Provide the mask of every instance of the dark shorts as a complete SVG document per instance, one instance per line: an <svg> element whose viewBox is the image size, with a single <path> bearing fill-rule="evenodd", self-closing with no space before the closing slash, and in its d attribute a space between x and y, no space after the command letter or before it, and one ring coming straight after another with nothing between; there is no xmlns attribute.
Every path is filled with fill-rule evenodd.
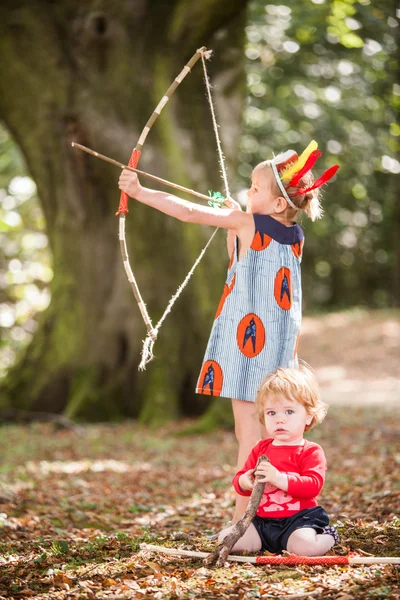
<svg viewBox="0 0 400 600"><path fill-rule="evenodd" d="M286 550L288 540L290 536L295 530L303 528L312 528L318 533L323 533L325 527L329 525L329 519L325 510L322 507L318 506L313 508L303 510L290 517L282 518L264 518L257 516L252 521L261 539L262 545L262 551L266 550L272 553L280 554L284 550Z"/></svg>

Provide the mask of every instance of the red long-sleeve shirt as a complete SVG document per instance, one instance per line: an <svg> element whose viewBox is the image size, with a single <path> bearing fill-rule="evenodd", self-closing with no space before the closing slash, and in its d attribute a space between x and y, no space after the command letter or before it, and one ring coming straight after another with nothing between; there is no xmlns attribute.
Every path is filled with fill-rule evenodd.
<svg viewBox="0 0 400 600"><path fill-rule="evenodd" d="M250 496L252 492L242 490L239 485L239 477L247 471L254 468L260 455L265 454L269 459L272 465L282 472L287 474L288 480L288 488L286 492L266 482L264 493L257 511L258 516L266 518L279 518L288 517L302 510L318 506L317 497L323 487L327 465L324 451L318 444L305 440L303 446L292 446L288 445L276 446L272 444L273 439L266 439L259 442L252 450L243 468L235 476L232 482L235 489L240 495Z"/></svg>

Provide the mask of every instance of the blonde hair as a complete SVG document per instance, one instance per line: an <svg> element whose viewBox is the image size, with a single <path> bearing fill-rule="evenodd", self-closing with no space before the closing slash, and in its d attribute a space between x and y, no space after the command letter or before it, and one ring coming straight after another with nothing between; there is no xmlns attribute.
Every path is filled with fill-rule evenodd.
<svg viewBox="0 0 400 600"><path fill-rule="evenodd" d="M264 424L264 409L266 399L272 395L281 395L292 401L295 400L305 407L307 414L313 417L311 423L305 427L306 432L311 429L325 418L329 406L321 400L318 383L314 373L309 365L302 361L297 369L291 368L279 368L267 376L263 381L258 391L255 403L256 413L261 423Z"/></svg>
<svg viewBox="0 0 400 600"><path fill-rule="evenodd" d="M285 215L289 220L294 220L300 210L306 213L309 218L314 221L322 217L323 211L319 198L319 190L312 190L311 192L293 197L291 196L300 189L310 187L314 181L314 176L312 171L308 171L299 181L295 187L291 187L286 190L291 200L299 210L294 209L289 205L285 211ZM271 166L271 161L267 160L258 164L255 168L268 168L272 176L271 179L272 185L271 192L277 197L282 196L282 193L275 179Z"/></svg>

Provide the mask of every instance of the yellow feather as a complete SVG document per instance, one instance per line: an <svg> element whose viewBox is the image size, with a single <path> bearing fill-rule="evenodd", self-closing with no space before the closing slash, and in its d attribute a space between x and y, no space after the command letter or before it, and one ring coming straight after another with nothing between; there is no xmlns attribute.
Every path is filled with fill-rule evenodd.
<svg viewBox="0 0 400 600"><path fill-rule="evenodd" d="M298 160L288 164L280 174L281 181L286 180L290 180L294 174L294 173L298 171L297 167L298 161Z"/></svg>
<svg viewBox="0 0 400 600"><path fill-rule="evenodd" d="M288 165L283 171L280 175L281 180L288 180L292 179L295 174L303 167L311 154L314 151L319 147L316 141L312 140L303 152L299 157L296 162Z"/></svg>

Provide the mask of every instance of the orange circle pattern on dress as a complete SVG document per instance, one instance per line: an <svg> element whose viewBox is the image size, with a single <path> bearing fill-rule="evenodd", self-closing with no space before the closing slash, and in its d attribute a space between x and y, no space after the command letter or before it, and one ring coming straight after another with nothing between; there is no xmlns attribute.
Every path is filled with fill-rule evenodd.
<svg viewBox="0 0 400 600"><path fill-rule="evenodd" d="M293 253L296 258L300 258L302 256L304 243L304 237L301 241L291 245L291 248Z"/></svg>
<svg viewBox="0 0 400 600"><path fill-rule="evenodd" d="M237 342L239 349L246 357L251 358L255 357L261 352L265 345L265 341L266 337L264 325L260 318L255 313L249 313L239 323L237 330Z"/></svg>
<svg viewBox="0 0 400 600"><path fill-rule="evenodd" d="M251 245L251 249L257 251L261 251L267 248L272 240L272 238L266 234L261 232L262 231L256 231L256 233L254 237Z"/></svg>
<svg viewBox="0 0 400 600"><path fill-rule="evenodd" d="M232 281L230 285L228 286L225 282L224 286L223 293L220 300L215 317L215 319L221 314L223 307L225 303L226 299L232 291L234 287L236 279L236 274L232 277Z"/></svg>
<svg viewBox="0 0 400 600"><path fill-rule="evenodd" d="M204 363L200 374L199 381L199 387L198 392L199 392L205 395L220 396L222 388L223 382L223 374L222 369L218 362L211 360L209 360Z"/></svg>
<svg viewBox="0 0 400 600"><path fill-rule="evenodd" d="M277 273L275 277L274 290L274 295L277 303L281 308L285 310L289 310L292 306L292 295L291 274L290 270L286 267L282 267Z"/></svg>

